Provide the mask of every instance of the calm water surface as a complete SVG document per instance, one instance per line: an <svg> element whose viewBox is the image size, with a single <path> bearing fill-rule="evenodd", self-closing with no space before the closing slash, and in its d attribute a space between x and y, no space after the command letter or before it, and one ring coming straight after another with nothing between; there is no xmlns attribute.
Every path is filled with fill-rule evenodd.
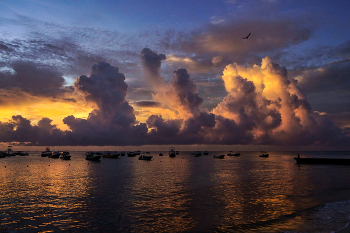
<svg viewBox="0 0 350 233"><path fill-rule="evenodd" d="M56 232L60 231L71 232L247 232L332 232L344 227L350 218L350 185L349 166L329 165L297 165L294 160L295 152L271 152L269 158L258 158L259 152L243 152L240 157L225 157L225 159L213 159L213 154L223 154L228 152L215 152L199 157L192 157L189 152L182 152L174 158L168 158L166 151L162 157L152 151L153 161L140 161L135 157L121 157L117 159L103 159L99 162L85 161L84 152L71 152L72 157L70 161L41 157L39 152L33 152L28 156L14 156L0 159L0 232ZM305 152L300 155L323 157L335 156L350 159L350 152Z"/></svg>

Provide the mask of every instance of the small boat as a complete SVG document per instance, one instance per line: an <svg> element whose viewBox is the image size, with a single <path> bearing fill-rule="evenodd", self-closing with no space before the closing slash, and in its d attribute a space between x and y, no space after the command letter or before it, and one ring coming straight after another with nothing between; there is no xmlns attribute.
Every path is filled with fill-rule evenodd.
<svg viewBox="0 0 350 233"><path fill-rule="evenodd" d="M229 156L239 156L242 154L238 152L236 153L234 153L231 151L226 155Z"/></svg>
<svg viewBox="0 0 350 233"><path fill-rule="evenodd" d="M261 157L269 157L269 153L265 152L267 151L262 151L260 155L258 156Z"/></svg>
<svg viewBox="0 0 350 233"><path fill-rule="evenodd" d="M120 154L121 156L125 156L125 152L121 152Z"/></svg>
<svg viewBox="0 0 350 233"><path fill-rule="evenodd" d="M53 152L49 155L47 156L50 158L59 158L61 154L60 151L51 151Z"/></svg>
<svg viewBox="0 0 350 233"><path fill-rule="evenodd" d="M150 160L154 157L152 156L144 155L140 155L138 159L141 160Z"/></svg>
<svg viewBox="0 0 350 233"><path fill-rule="evenodd" d="M176 155L180 154L179 153L179 151L176 151Z"/></svg>
<svg viewBox="0 0 350 233"><path fill-rule="evenodd" d="M45 151L42 152L41 157L46 157L52 154L52 152L49 148L48 146Z"/></svg>
<svg viewBox="0 0 350 233"><path fill-rule="evenodd" d="M6 152L2 151L0 151L0 158L5 158L7 156Z"/></svg>
<svg viewBox="0 0 350 233"><path fill-rule="evenodd" d="M66 160L70 160L71 156L69 152L70 151L62 151L61 153L60 151L60 156L61 154L60 159Z"/></svg>
<svg viewBox="0 0 350 233"><path fill-rule="evenodd" d="M169 153L169 157L175 157L176 155L175 147L170 147Z"/></svg>
<svg viewBox="0 0 350 233"><path fill-rule="evenodd" d="M163 153L159 153L159 156L163 156Z"/></svg>
<svg viewBox="0 0 350 233"><path fill-rule="evenodd" d="M222 159L224 159L225 155L223 154L221 155L214 155L213 158Z"/></svg>
<svg viewBox="0 0 350 233"><path fill-rule="evenodd" d="M17 155L22 156L27 156L30 154L28 152L18 151L14 153Z"/></svg>
<svg viewBox="0 0 350 233"><path fill-rule="evenodd" d="M112 152L113 151L107 151L103 153L102 158L117 158L122 154L116 151Z"/></svg>
<svg viewBox="0 0 350 233"><path fill-rule="evenodd" d="M86 158L85 158L86 160L95 161L99 161L102 155L102 153L98 152L88 151L90 152L86 152Z"/></svg>
<svg viewBox="0 0 350 233"><path fill-rule="evenodd" d="M209 153L210 152L207 151L203 152L203 155L208 155Z"/></svg>
<svg viewBox="0 0 350 233"><path fill-rule="evenodd" d="M12 146L8 146L8 149L6 150L7 156L16 156L16 153L12 151L14 150L11 149Z"/></svg>
<svg viewBox="0 0 350 233"><path fill-rule="evenodd" d="M127 152L127 156L130 157L135 157L137 155L136 152L134 152L130 151L132 152Z"/></svg>
<svg viewBox="0 0 350 233"><path fill-rule="evenodd" d="M202 155L201 151L197 151L193 153L194 157L200 157Z"/></svg>

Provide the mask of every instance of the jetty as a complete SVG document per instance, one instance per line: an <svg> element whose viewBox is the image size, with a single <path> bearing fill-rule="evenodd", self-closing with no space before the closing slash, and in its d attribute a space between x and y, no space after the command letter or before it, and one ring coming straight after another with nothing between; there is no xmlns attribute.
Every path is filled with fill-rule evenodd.
<svg viewBox="0 0 350 233"><path fill-rule="evenodd" d="M338 158L301 158L298 153L298 156L294 158L296 160L297 164L328 164L345 165L350 165L350 159Z"/></svg>

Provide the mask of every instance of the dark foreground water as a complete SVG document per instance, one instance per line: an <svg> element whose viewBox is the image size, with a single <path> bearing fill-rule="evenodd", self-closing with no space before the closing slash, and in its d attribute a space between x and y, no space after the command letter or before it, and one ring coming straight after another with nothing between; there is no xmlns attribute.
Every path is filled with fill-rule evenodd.
<svg viewBox="0 0 350 233"><path fill-rule="evenodd" d="M121 157L117 159L103 159L99 162L86 161L83 152L71 152L72 157L70 161L40 157L38 152L25 157L17 156L0 159L0 232L7 232L331 232L343 228L350 219L350 166L334 165L296 165L294 159L296 152L270 152L270 158L260 158L257 152L242 152L241 157L226 157L222 160L213 158L213 154L221 154L225 152L212 152L208 155L193 158L189 152L182 152L175 158L169 158L166 153L163 158L152 152L153 161L140 161L135 157ZM333 156L350 158L350 152L306 152L300 154L317 157L326 157Z"/></svg>

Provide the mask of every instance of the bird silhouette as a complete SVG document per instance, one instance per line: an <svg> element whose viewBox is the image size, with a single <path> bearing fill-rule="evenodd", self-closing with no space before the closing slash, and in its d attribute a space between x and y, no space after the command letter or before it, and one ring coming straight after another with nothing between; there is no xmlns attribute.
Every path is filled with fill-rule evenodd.
<svg viewBox="0 0 350 233"><path fill-rule="evenodd" d="M248 37L252 34L250 33L245 37L241 39L248 39Z"/></svg>

